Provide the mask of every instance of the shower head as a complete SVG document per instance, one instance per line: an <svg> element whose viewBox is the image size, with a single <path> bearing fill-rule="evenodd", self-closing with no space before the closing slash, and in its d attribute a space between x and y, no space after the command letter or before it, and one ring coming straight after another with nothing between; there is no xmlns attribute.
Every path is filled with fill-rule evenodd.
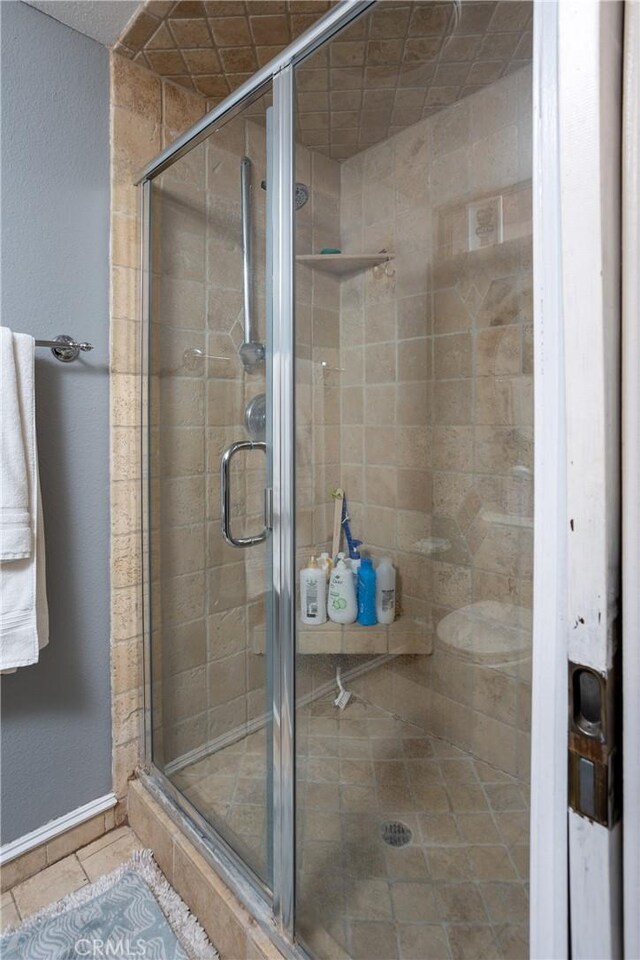
<svg viewBox="0 0 640 960"><path fill-rule="evenodd" d="M307 202L309 198L309 189L307 185L301 182L295 182L294 200L295 210L301 209ZM266 191L267 187L266 181L262 179L261 184L262 189Z"/></svg>
<svg viewBox="0 0 640 960"><path fill-rule="evenodd" d="M294 201L296 210L301 209L307 202L309 198L309 188L304 183L296 182L295 184Z"/></svg>

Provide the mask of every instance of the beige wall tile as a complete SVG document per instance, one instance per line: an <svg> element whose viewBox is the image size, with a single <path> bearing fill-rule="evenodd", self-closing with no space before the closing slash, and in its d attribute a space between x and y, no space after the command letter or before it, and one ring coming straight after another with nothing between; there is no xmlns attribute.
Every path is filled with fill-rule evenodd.
<svg viewBox="0 0 640 960"><path fill-rule="evenodd" d="M473 384L471 379L460 379L454 380L438 381L434 393L434 423L443 425L450 424L462 425L469 424L472 420L472 390ZM476 407L478 417L482 416L478 403Z"/></svg>
<svg viewBox="0 0 640 960"><path fill-rule="evenodd" d="M139 734L134 739L126 743L115 745L113 751L112 769L113 773L113 788L117 797L122 799L126 798L129 781L133 776L135 770L141 760L142 746Z"/></svg>
<svg viewBox="0 0 640 960"><path fill-rule="evenodd" d="M43 869L46 865L46 847L43 845L3 865L0 871L1 888L3 893L19 884Z"/></svg>
<svg viewBox="0 0 640 960"><path fill-rule="evenodd" d="M138 637L114 643L112 650L112 690L115 695L138 689L141 685L143 680L142 671L142 653L140 641Z"/></svg>
<svg viewBox="0 0 640 960"><path fill-rule="evenodd" d="M431 372L430 367L431 343L429 339L423 338L401 341L397 345L398 381L419 381L424 382L430 378ZM398 393L401 394L401 388Z"/></svg>
<svg viewBox="0 0 640 960"><path fill-rule="evenodd" d="M401 469L397 471L397 504L399 508L407 510L430 512L432 503L432 491L431 474L426 471L420 470Z"/></svg>
<svg viewBox="0 0 640 960"><path fill-rule="evenodd" d="M215 878L205 862L182 837L178 835L174 842L174 871L173 880L176 890L185 900L199 919L210 938L217 946L222 956L243 958L246 953L246 929L248 925L244 926L241 908L232 909L230 893L224 889L220 881Z"/></svg>
<svg viewBox="0 0 640 960"><path fill-rule="evenodd" d="M522 365L523 331L516 325L493 328L479 331L476 338L475 349L476 376L500 376L520 373Z"/></svg>
<svg viewBox="0 0 640 960"><path fill-rule="evenodd" d="M202 97L188 91L168 81L162 81L162 117L163 123L173 139L197 121L206 111L206 103Z"/></svg>
<svg viewBox="0 0 640 960"><path fill-rule="evenodd" d="M471 326L471 317L457 290L453 289L436 290L434 297L434 333L442 334L468 330Z"/></svg>
<svg viewBox="0 0 640 960"><path fill-rule="evenodd" d="M138 688L119 694L113 694L112 704L115 747L136 739L141 735L142 707L142 689Z"/></svg>
<svg viewBox="0 0 640 960"><path fill-rule="evenodd" d="M445 337L441 336L434 338L434 375L437 380L447 380L468 377L472 376L472 343L470 334L460 334Z"/></svg>
<svg viewBox="0 0 640 960"><path fill-rule="evenodd" d="M134 216L126 216L122 214L117 214L112 218L111 241L111 256L113 264L117 266L136 269L139 264L140 230L138 218Z"/></svg>
<svg viewBox="0 0 640 960"><path fill-rule="evenodd" d="M173 839L177 831L177 827L157 805L150 806L147 792L138 784L132 784L129 794L128 810L130 823L137 836L145 846L152 849L157 863L167 879L172 883L173 867Z"/></svg>

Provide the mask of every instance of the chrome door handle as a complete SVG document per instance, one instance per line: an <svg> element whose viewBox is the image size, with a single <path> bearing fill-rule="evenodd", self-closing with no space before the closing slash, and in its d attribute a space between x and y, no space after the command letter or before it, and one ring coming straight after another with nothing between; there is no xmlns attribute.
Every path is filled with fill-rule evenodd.
<svg viewBox="0 0 640 960"><path fill-rule="evenodd" d="M265 527L261 533L253 536L243 537L234 537L231 531L231 501L230 478L230 467L232 458L238 451L258 449L266 453L266 445L265 441L241 440L233 443L222 453L220 469L221 497L221 529L223 537L229 545L240 548L249 547L265 541L268 533L268 526L265 515Z"/></svg>

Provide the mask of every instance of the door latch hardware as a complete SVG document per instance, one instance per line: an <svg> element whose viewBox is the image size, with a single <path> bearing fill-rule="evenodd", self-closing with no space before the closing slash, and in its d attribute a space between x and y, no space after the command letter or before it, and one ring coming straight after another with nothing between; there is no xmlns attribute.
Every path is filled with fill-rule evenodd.
<svg viewBox="0 0 640 960"><path fill-rule="evenodd" d="M603 674L589 667L569 662L569 749L568 753L569 803L574 811L593 821L609 827L613 826L619 818L619 766L617 705L615 694L618 676L617 666Z"/></svg>

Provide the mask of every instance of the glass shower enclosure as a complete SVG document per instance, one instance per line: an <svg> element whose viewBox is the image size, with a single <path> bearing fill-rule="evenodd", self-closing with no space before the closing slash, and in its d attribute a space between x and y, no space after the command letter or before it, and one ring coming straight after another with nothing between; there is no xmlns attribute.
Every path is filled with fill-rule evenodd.
<svg viewBox="0 0 640 960"><path fill-rule="evenodd" d="M144 327L146 750L152 780L197 829L216 864L273 910L281 936L317 957L400 958L525 955L527 951L533 530L532 81L532 2L425 2L341 3L161 155L141 176L144 201ZM339 552L392 563L396 578L392 623L338 623L321 613L311 625L300 620L299 578L312 557Z"/></svg>

